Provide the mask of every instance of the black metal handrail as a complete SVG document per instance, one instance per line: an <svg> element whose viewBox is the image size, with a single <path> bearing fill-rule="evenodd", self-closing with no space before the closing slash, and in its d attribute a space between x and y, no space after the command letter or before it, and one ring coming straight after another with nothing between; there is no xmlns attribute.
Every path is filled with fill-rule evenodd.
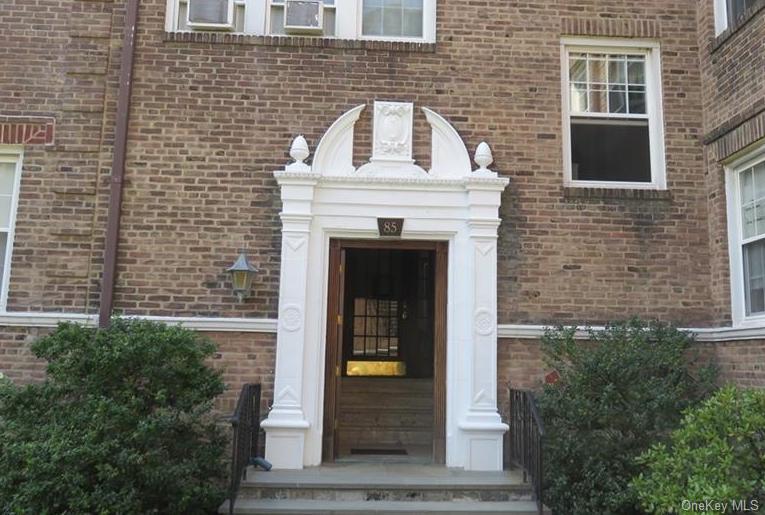
<svg viewBox="0 0 765 515"><path fill-rule="evenodd" d="M233 514L234 506L241 482L246 476L246 468L257 453L260 424L260 408L261 384L245 384L240 393L234 413L229 419L233 430L231 473L229 488L229 515Z"/></svg>
<svg viewBox="0 0 765 515"><path fill-rule="evenodd" d="M510 450L511 462L523 469L524 480L531 483L535 493L539 515L544 514L543 493L543 451L544 425L532 392L510 388L510 437L511 441Z"/></svg>

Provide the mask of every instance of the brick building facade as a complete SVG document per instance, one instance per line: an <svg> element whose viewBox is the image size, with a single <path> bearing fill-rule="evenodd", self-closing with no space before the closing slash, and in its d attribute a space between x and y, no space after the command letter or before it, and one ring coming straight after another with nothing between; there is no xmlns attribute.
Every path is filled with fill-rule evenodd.
<svg viewBox="0 0 765 515"><path fill-rule="evenodd" d="M696 330L699 342L719 358L725 380L765 387L765 321L759 320L753 262L758 230L743 241L732 235L731 213L740 214L740 173L755 174L765 141L765 3L759 0L736 7L723 0L646 1L575 0L555 3L428 0L420 3L423 28L419 36L368 37L343 14L357 0L337 0L323 15L334 17L334 37L270 34L265 28L284 7L249 0L234 3L238 31L191 30L178 24L189 3L170 0L139 1L113 305L117 313L184 323L208 334L219 344L219 363L231 388L221 405L227 410L243 382L263 382L268 403L273 399L283 253L280 186L273 173L290 163L290 142L303 133L313 158L320 140L336 120L355 106L366 105L354 128L352 163L358 169L375 153L375 100L412 103L411 147L414 161L426 171L434 167L430 121L419 108L427 107L453 125L470 154L485 140L494 158L490 168L510 181L501 194L496 251L496 309L489 318L494 340L499 410L503 415L506 383L527 387L539 384L545 372L537 343L544 326L554 324L599 324L632 316L656 318ZM95 324L104 286L102 279L117 118L126 2L103 0L9 0L0 14L0 159L17 185L9 185L7 239L0 321L0 372L19 382L39 380L44 366L29 353L29 342L63 319ZM609 71L604 85L586 75L588 123L615 113L631 127L649 127L651 173L646 181L579 181L569 155L581 128L572 62L604 56L625 56L625 71L635 62L645 63L644 78L618 80L618 71ZM247 299L238 302L226 271L242 247L259 270ZM602 89L612 107L625 97L630 107L597 110L595 95Z"/></svg>

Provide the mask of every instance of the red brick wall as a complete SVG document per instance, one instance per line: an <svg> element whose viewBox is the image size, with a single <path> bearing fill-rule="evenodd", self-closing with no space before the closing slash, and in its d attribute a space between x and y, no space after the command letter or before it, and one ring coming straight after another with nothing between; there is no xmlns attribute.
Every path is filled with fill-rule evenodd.
<svg viewBox="0 0 765 515"><path fill-rule="evenodd" d="M101 258L97 239L103 222L96 220L97 185L110 161L109 146L105 136L112 122L105 118L105 107L109 100L108 75L110 45L116 35L112 30L113 1L41 0L37 2L13 0L4 3L0 15L0 118L4 123L35 116L55 119L55 139L49 147L40 142L24 146L24 161L9 298L9 309L31 311L85 311L98 293L98 262Z"/></svg>
<svg viewBox="0 0 765 515"><path fill-rule="evenodd" d="M345 44L295 38L177 37L163 33L165 0L141 0L116 295L116 309L135 314L272 317L276 314L279 266L279 196L271 172L284 166L291 137L304 132L313 151L322 133L344 110L377 99L406 100L435 109L454 124L471 150L483 139L493 146L496 170L512 179L501 208L498 278L500 323L598 322L635 315L656 317L693 327L729 321L726 251L721 173L711 149L705 155L700 142L704 134L762 102L756 72L735 68L753 62L764 29L761 15L711 54L711 1L575 0L563 3L439 0L436 45ZM98 0L12 0L0 13L0 116L53 116L57 125L55 146L28 146L25 157L9 303L11 310L93 311L97 307L124 3ZM661 44L669 195L643 198L617 191L611 199L594 190L580 195L562 188L560 37L568 34L656 38ZM500 342L501 372L523 384L533 382L539 368L534 346L521 340ZM224 271L244 243L260 270L250 300L237 304ZM236 364L249 361L246 348L259 349L272 337L222 334ZM428 165L429 132L422 116L417 115L415 158ZM357 162L370 152L369 112L357 124ZM3 340L5 352L19 346L30 330L7 329ZM249 365L232 374L232 385L265 373ZM40 365L28 361L17 375L32 378Z"/></svg>
<svg viewBox="0 0 765 515"><path fill-rule="evenodd" d="M221 38L225 43L209 43L210 37L166 38L162 28L163 0L145 0L142 5L134 89L117 307L130 312L225 314L274 316L278 282L278 192L270 173L284 164L289 143L296 133L305 133L311 148L338 115L353 106L379 98L407 100L433 108L453 122L471 149L484 138L493 146L496 169L513 179L503 200L499 272L500 322L524 323L608 320L638 313L700 326L709 318L708 252L703 160L697 138L701 130L701 89L698 72L695 2L643 2L639 7L627 2L573 2L566 5L469 2L439 2L438 44L411 51L325 47L278 46L261 38ZM637 36L645 25L662 42L670 199L650 200L570 198L562 188L560 37L578 27L570 18L640 21L615 25L593 24L589 33ZM263 273L256 279L255 297L243 305L234 303L222 271L245 240ZM415 156L427 164L428 134L423 116L418 116ZM357 125L357 160L369 151L368 112ZM477 19L495 20L485 24L465 23Z"/></svg>
<svg viewBox="0 0 765 515"><path fill-rule="evenodd" d="M711 276L710 280L712 317L710 321L713 325L727 325L731 323L727 221L723 165L719 163L765 137L765 2L759 2L758 12L739 27L733 27L719 36L715 37L713 1L705 0L698 3L699 41L699 57L702 81L704 124L703 138L706 164L706 181L708 190L710 259Z"/></svg>
<svg viewBox="0 0 765 515"><path fill-rule="evenodd" d="M31 353L30 346L33 341L47 333L49 329L13 327L0 327L0 372L9 379L18 384L27 384L44 380L46 363L37 358Z"/></svg>
<svg viewBox="0 0 765 515"><path fill-rule="evenodd" d="M718 343L714 344L715 355L720 371L721 383L731 383L746 387L765 388L765 342L761 340L746 340Z"/></svg>
<svg viewBox="0 0 765 515"><path fill-rule="evenodd" d="M164 0L141 1L115 307L129 313L274 317L279 275L279 198L271 172L283 166L291 137L303 132L313 149L324 130L347 108L378 99L410 100L435 109L452 121L471 149L484 138L493 146L496 170L512 179L503 201L499 246L500 323L601 322L634 314L664 318L685 325L703 325L711 318L706 193L702 178L704 163L698 140L702 127L696 2L573 1L566 4L438 1L437 45L323 44L298 38L170 37L163 32ZM55 115L59 132L55 149L31 149L26 162L10 304L13 309L94 309L98 299L102 239L123 6L119 3L84 0L46 0L38 10L18 0L0 20L8 40L2 51L11 66L0 70L0 105L15 105L13 113ZM652 37L662 44L668 182L671 194L660 199L599 198L598 193L574 196L562 188L560 37L567 34ZM236 303L223 271L244 243L261 270L251 300ZM418 115L415 157L427 166L429 134L423 117ZM358 123L357 162L369 153L369 114Z"/></svg>
<svg viewBox="0 0 765 515"><path fill-rule="evenodd" d="M216 409L227 414L233 412L241 387L246 383L262 383L262 396L261 411L265 414L273 399L273 381L275 361L276 335L264 333L207 332L203 334L215 342L218 348L210 363L215 369L223 371L223 378L228 390L216 401ZM0 372L17 384L24 384L41 381L45 378L46 363L34 357L30 350L31 343L51 331L51 329L35 328L0 327Z"/></svg>
<svg viewBox="0 0 765 515"><path fill-rule="evenodd" d="M223 378L227 386L227 390L218 400L216 408L225 413L233 412L242 386L246 383L260 383L262 388L261 397L261 413L266 414L268 408L273 401L273 384L275 361L276 339L275 334L253 333L217 332L219 333L203 333L214 341L218 347L218 351L212 362L213 367L219 370L223 370Z"/></svg>

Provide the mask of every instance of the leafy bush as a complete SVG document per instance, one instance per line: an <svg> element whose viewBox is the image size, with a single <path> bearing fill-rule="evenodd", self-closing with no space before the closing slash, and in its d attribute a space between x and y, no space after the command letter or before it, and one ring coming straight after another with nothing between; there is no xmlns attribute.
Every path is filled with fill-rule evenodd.
<svg viewBox="0 0 765 515"><path fill-rule="evenodd" d="M643 506L652 513L662 514L677 513L703 513L713 514L738 511L731 506L726 510L694 511L683 509L683 500L747 501L750 508L765 507L765 390L740 390L734 387L726 387L698 407L687 410L680 428L673 432L668 444L659 443L643 454L639 461L649 469L633 482Z"/></svg>
<svg viewBox="0 0 765 515"><path fill-rule="evenodd" d="M691 402L707 393L713 387L713 370L704 368L699 380L692 377L688 353L692 337L666 325L634 320L610 325L603 331L590 331L589 341L575 340L575 328L549 330L543 339L542 347L546 362L558 373L559 381L546 386L539 399L546 430L545 445L545 501L558 513L570 515L598 515L639 513L636 495L630 487L630 481L641 469L634 459L679 423L681 411Z"/></svg>
<svg viewBox="0 0 765 515"><path fill-rule="evenodd" d="M69 323L60 325L56 331L34 343L31 350L49 363L45 383L18 387L5 380L0 386L0 503L4 513L52 514L57 513L164 513L211 513L222 499L225 441L210 413L213 399L225 390L220 375L203 363L215 350L213 343L188 330L146 321L116 318L108 330L96 330Z"/></svg>

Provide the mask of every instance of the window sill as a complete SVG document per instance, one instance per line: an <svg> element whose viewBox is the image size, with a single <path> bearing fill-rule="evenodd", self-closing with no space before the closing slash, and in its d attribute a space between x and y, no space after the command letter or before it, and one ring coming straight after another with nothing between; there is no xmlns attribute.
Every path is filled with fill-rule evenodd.
<svg viewBox="0 0 765 515"><path fill-rule="evenodd" d="M245 45L254 46L293 47L339 49L385 51L434 53L436 49L436 43L378 40L356 40L320 37L300 36L266 36L230 33L198 31L199 32L164 32L163 41L168 42Z"/></svg>
<svg viewBox="0 0 765 515"><path fill-rule="evenodd" d="M673 198L672 193L668 190L620 188L581 187L563 186L563 196L565 199L578 200L606 200L611 199L630 200L671 201Z"/></svg>
<svg viewBox="0 0 765 515"><path fill-rule="evenodd" d="M737 33L743 29L754 18L765 9L765 0L761 0L751 7L731 26L727 28L713 39L710 50L710 53L714 53L723 46L730 39Z"/></svg>

